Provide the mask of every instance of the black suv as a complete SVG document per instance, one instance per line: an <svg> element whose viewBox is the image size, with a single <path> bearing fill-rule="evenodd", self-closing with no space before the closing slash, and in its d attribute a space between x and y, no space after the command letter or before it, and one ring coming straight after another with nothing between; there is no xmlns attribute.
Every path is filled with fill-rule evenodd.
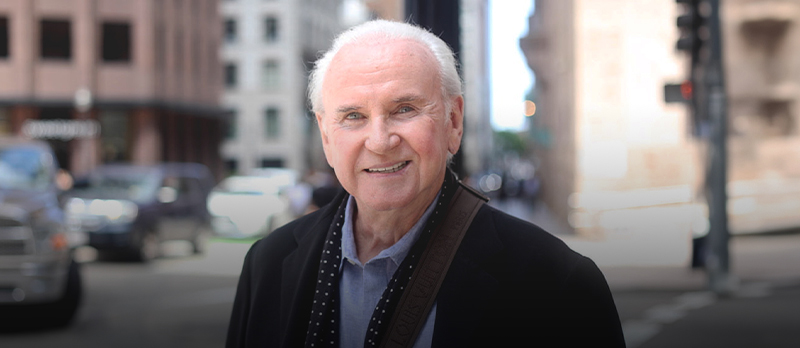
<svg viewBox="0 0 800 348"><path fill-rule="evenodd" d="M0 330L29 327L30 325L61 326L69 323L77 310L82 293L79 266L73 259L73 240L70 236L58 198L60 191L56 184L58 165L50 147L46 142L11 138L0 138L0 314Z"/></svg>
<svg viewBox="0 0 800 348"><path fill-rule="evenodd" d="M205 240L210 234L210 217L206 205L208 195L215 183L209 169L200 163L163 163L155 165L109 164L99 166L86 177L77 181L65 200L67 215L76 228L88 234L88 245L98 250L100 258L131 256L140 261L148 261L160 255L161 241L182 240L191 242L195 253L203 252Z"/></svg>

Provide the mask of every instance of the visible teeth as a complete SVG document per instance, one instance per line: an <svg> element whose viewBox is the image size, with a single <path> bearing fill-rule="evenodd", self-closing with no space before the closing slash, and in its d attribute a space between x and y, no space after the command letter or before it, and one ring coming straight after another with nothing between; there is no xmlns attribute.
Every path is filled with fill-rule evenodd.
<svg viewBox="0 0 800 348"><path fill-rule="evenodd" d="M388 173L395 172L403 168L408 162L401 162L391 167L381 168L367 169L368 172L373 173Z"/></svg>

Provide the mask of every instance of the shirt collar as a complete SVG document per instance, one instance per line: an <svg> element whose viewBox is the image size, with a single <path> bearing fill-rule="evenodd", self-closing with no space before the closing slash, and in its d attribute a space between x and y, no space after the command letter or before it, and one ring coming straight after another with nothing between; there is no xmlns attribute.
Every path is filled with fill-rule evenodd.
<svg viewBox="0 0 800 348"><path fill-rule="evenodd" d="M405 257L408 253L413 245L418 239L441 194L437 194L435 199L428 207L422 216L400 240L388 248L383 250L369 262L380 259L389 258L394 262L396 266L400 265ZM353 196L349 196L345 211L344 222L342 228L342 250L343 262L345 258L351 263L363 267L357 256L357 251L354 239L353 224L354 210L357 205Z"/></svg>

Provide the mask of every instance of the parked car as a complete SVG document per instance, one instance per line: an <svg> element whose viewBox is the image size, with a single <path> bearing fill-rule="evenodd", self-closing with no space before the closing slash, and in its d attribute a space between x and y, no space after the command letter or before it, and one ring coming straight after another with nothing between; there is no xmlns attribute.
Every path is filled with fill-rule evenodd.
<svg viewBox="0 0 800 348"><path fill-rule="evenodd" d="M56 184L57 163L51 148L46 142L9 138L0 138L0 310L2 321L0 329L4 330L31 325L63 326L71 321L78 308L82 293L79 265L73 260L73 246L70 242L69 233L58 198L60 192Z"/></svg>
<svg viewBox="0 0 800 348"><path fill-rule="evenodd" d="M210 216L206 208L206 201L214 181L209 169L200 163L164 163L156 165L109 164L99 166L85 178L77 180L66 201L66 209L68 216L78 228L88 234L88 245L97 249L101 258L128 256L140 261L148 261L160 256L160 242L178 240L191 242L194 253L203 253L209 231Z"/></svg>
<svg viewBox="0 0 800 348"><path fill-rule="evenodd" d="M260 170L251 175L234 175L223 180L213 189L209 197L208 204L209 211L212 215L212 226L216 235L232 238L248 238L266 235L276 228L294 219L297 215L292 209L290 193L297 183L297 177L294 172L287 169L269 168L272 170Z"/></svg>

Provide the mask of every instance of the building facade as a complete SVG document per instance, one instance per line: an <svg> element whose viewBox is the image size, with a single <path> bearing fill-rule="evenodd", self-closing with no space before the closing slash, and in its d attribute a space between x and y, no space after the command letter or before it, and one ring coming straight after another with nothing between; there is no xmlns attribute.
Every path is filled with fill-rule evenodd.
<svg viewBox="0 0 800 348"><path fill-rule="evenodd" d="M143 164L165 161L201 162L220 175L222 166L218 150L225 114L219 106L220 76L218 50L220 38L218 0L140 0L128 1L106 0L0 0L0 82L0 132L6 135L17 135L47 139L54 148L61 166L80 177L100 163L121 161Z"/></svg>
<svg viewBox="0 0 800 348"><path fill-rule="evenodd" d="M464 83L465 113L464 118L464 132L461 149L465 174L474 175L488 169L493 151L493 135L491 123L491 114L490 101L491 91L489 59L489 0L461 0L461 51L459 55L461 62L461 72Z"/></svg>
<svg viewBox="0 0 800 348"><path fill-rule="evenodd" d="M536 1L529 34L519 42L536 77L537 112L533 122L546 204L562 222L576 233L595 237L650 238L656 243L684 243L686 236L707 234L708 225L704 189L708 142L693 135L686 105L665 103L663 84L681 81L689 76L688 57L674 48L679 35L675 20L683 9L675 2L624 0L595 1L575 0L569 1ZM800 33L794 24L800 17L800 0L772 1L741 0L723 2L722 19L729 125L728 212L731 233L752 233L800 226L800 166L800 140L796 102L800 92Z"/></svg>
<svg viewBox="0 0 800 348"><path fill-rule="evenodd" d="M728 207L731 232L736 234L799 228L800 224L800 124L800 35L800 0L730 0L722 2L723 43L728 97L729 136L728 141L729 160Z"/></svg>
<svg viewBox="0 0 800 348"><path fill-rule="evenodd" d="M702 164L700 160L700 144L690 133L685 105L664 104L663 83L682 80L688 69L685 58L673 48L679 34L674 24L678 9L674 2L626 0L596 1L572 0L568 1L536 1L534 13L530 19L528 36L521 38L520 45L536 77L537 110L530 126L536 142L536 154L540 162L538 171L542 179L542 197L549 209L566 228L584 236L600 239L614 238L647 240L649 247L638 251L651 258L688 258L692 232L699 234L708 232L702 199Z"/></svg>
<svg viewBox="0 0 800 348"><path fill-rule="evenodd" d="M224 78L223 106L231 111L230 125L221 149L228 173L248 173L255 167L282 167L296 170L301 174L310 169L327 167L321 147L315 139L319 137L314 118L309 111L306 95L308 73L319 52L328 47L334 35L341 30L338 12L341 1L311 0L294 1L284 0L224 0L219 4L223 25L223 42L221 50Z"/></svg>

